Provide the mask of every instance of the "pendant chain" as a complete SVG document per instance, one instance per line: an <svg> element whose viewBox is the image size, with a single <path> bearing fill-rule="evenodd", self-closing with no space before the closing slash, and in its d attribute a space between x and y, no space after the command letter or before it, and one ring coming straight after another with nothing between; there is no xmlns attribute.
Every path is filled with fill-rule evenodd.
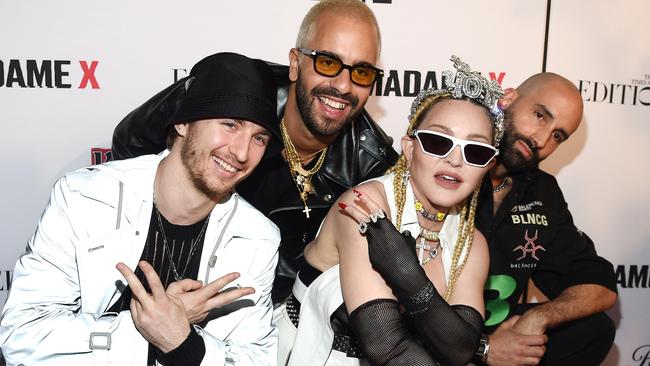
<svg viewBox="0 0 650 366"><path fill-rule="evenodd" d="M427 229L420 225L420 239L416 244L415 248L416 248L418 260L420 265L424 265L437 257L441 249L441 245L439 235L439 231L435 231ZM425 219L434 223L431 225L433 226L444 221L448 213L442 211L432 212L427 211L419 200L415 197L415 210ZM437 243L434 245L427 244L427 241Z"/></svg>
<svg viewBox="0 0 650 366"><path fill-rule="evenodd" d="M319 151L320 155L314 166L308 170L304 169L301 161L296 149L288 135L285 125L284 116L280 124L281 132L287 160L289 164L291 175L299 192L299 195L305 207L303 211L308 219L310 218L309 213L311 210L307 204L308 195L314 192L311 182L312 176L322 167L327 151L327 146Z"/></svg>
<svg viewBox="0 0 650 366"><path fill-rule="evenodd" d="M209 216L207 217L205 222L201 230L195 239L193 240L190 239L191 247L187 262L180 275L175 264L174 263L172 255L168 245L167 240L162 221L160 212L157 207L154 205L161 234L163 242L163 246L169 258L169 263L174 275L175 281L179 281L183 279L187 270L189 264L194 255L200 241L207 227L209 220Z"/></svg>

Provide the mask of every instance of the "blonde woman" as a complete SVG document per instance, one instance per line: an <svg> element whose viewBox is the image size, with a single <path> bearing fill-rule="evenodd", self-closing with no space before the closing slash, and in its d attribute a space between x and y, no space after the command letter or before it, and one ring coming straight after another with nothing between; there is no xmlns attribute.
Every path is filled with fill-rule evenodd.
<svg viewBox="0 0 650 366"><path fill-rule="evenodd" d="M493 107L502 93L498 85L485 79L456 57L452 57L457 73L445 72L446 88L425 90L414 100L407 133L402 139L402 157L386 176L367 181L341 196L326 218L318 236L305 250L306 264L294 286L294 296L285 304L284 313L297 327L295 334L281 325L281 344L294 337L290 364L359 364L422 365L461 365L469 362L478 343L482 328L484 308L482 295L489 262L485 238L473 228L478 184L493 163L502 130L502 113Z"/></svg>

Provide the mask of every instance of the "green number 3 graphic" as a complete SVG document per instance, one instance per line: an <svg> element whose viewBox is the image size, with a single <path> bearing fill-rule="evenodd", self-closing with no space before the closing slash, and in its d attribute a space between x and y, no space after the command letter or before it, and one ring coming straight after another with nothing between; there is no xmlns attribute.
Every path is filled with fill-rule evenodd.
<svg viewBox="0 0 650 366"><path fill-rule="evenodd" d="M497 291L498 295L496 299L487 300L485 305L490 314L485 322L485 326L492 326L500 323L506 319L510 311L510 306L506 300L511 296L516 288L516 282L512 277L505 275L492 275L488 277L485 286L485 290Z"/></svg>

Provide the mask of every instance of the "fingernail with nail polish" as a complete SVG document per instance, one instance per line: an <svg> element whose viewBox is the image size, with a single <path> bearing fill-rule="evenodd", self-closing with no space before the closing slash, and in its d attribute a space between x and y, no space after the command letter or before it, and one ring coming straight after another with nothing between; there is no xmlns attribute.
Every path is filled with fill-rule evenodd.
<svg viewBox="0 0 650 366"><path fill-rule="evenodd" d="M363 194L361 192L355 189L353 189L353 193L358 197L359 197Z"/></svg>
<svg viewBox="0 0 650 366"><path fill-rule="evenodd" d="M346 204L339 202L338 204L341 209L345 210L348 206Z"/></svg>

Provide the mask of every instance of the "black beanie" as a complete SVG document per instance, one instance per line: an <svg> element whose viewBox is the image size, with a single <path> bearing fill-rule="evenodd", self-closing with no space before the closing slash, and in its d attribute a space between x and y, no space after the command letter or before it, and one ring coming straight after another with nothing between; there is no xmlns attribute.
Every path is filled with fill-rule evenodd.
<svg viewBox="0 0 650 366"><path fill-rule="evenodd" d="M215 118L228 118L251 121L267 129L276 138L281 140L277 115L277 89L274 76L272 71L266 62L234 53L218 53L209 56L200 61L192 69L186 87L186 94L181 98L180 107L168 122L168 127L180 123Z"/></svg>

